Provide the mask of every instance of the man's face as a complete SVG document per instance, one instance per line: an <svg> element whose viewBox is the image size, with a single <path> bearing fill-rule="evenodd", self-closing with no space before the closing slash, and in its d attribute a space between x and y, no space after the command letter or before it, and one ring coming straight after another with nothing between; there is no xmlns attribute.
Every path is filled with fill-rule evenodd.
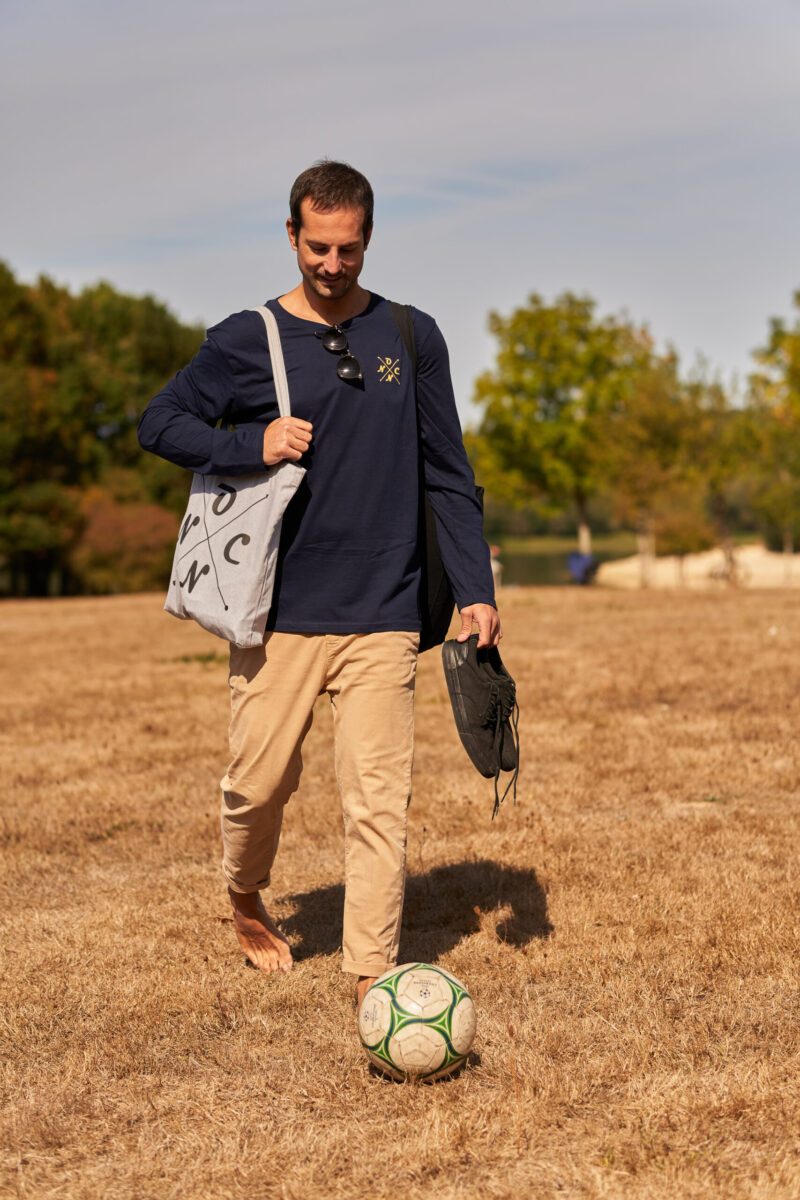
<svg viewBox="0 0 800 1200"><path fill-rule="evenodd" d="M290 244L297 254L298 267L305 280L316 294L325 300L337 300L345 296L357 281L363 266L364 255L371 231L365 237L363 229L363 211L359 209L336 209L329 212L319 212L313 209L308 198L301 202L301 226L296 236L290 219L287 223Z"/></svg>

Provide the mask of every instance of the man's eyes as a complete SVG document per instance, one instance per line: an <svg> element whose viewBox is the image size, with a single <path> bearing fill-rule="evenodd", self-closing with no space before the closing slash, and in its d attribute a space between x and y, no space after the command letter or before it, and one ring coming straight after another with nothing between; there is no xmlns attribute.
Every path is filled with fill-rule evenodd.
<svg viewBox="0 0 800 1200"><path fill-rule="evenodd" d="M330 247L328 246L309 243L309 248L315 255L325 255L329 251ZM356 245L349 245L345 246L339 247L339 254L346 254L354 252L356 249Z"/></svg>

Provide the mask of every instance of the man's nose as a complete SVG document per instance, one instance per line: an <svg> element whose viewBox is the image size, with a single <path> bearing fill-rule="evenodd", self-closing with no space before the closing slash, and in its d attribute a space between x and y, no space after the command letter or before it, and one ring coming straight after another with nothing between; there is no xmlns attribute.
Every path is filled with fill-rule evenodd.
<svg viewBox="0 0 800 1200"><path fill-rule="evenodd" d="M330 276L335 276L339 274L341 266L341 261L337 252L332 252L324 259L324 265L326 273Z"/></svg>

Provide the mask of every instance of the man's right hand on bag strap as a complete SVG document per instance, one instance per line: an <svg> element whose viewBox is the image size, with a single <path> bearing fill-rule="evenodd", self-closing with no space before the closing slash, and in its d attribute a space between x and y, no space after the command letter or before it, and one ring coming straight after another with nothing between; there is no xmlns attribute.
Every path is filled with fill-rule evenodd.
<svg viewBox="0 0 800 1200"><path fill-rule="evenodd" d="M312 438L312 424L305 420L291 416L278 418L269 424L264 431L263 448L263 458L266 465L271 466L283 460L298 461L309 448Z"/></svg>

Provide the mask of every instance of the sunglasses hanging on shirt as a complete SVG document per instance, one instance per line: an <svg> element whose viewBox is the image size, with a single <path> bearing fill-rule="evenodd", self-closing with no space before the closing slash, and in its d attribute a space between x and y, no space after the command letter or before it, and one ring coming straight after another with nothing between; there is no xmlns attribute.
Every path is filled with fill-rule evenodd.
<svg viewBox="0 0 800 1200"><path fill-rule="evenodd" d="M363 381L363 375L361 366L357 359L349 352L349 346L346 334L338 325L333 325L323 332L315 331L315 336L320 339L325 350L329 352L340 356L336 369L338 377L345 381Z"/></svg>

